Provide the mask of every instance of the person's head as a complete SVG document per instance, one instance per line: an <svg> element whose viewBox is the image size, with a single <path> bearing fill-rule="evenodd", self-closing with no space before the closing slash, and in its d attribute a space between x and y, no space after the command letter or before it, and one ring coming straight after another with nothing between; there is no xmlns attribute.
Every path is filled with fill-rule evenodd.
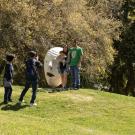
<svg viewBox="0 0 135 135"><path fill-rule="evenodd" d="M68 51L68 45L64 45L63 48L63 52L67 53Z"/></svg>
<svg viewBox="0 0 135 135"><path fill-rule="evenodd" d="M77 38L73 40L73 47L77 47L78 45L78 39Z"/></svg>
<svg viewBox="0 0 135 135"><path fill-rule="evenodd" d="M29 55L31 58L35 58L37 55L38 54L34 51L30 51L29 54Z"/></svg>
<svg viewBox="0 0 135 135"><path fill-rule="evenodd" d="M60 51L60 53L58 53L62 56L65 56L65 52L64 51Z"/></svg>
<svg viewBox="0 0 135 135"><path fill-rule="evenodd" d="M6 57L6 61L11 62L12 62L15 57L15 55L13 54L7 54Z"/></svg>

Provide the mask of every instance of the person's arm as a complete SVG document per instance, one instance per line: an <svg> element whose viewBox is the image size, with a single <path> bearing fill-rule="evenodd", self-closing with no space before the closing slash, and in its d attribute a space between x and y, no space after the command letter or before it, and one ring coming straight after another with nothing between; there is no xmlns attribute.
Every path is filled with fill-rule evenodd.
<svg viewBox="0 0 135 135"><path fill-rule="evenodd" d="M36 60L35 64L36 62L36 67L39 68L40 68L44 65L39 61L39 56L37 54L35 58Z"/></svg>
<svg viewBox="0 0 135 135"><path fill-rule="evenodd" d="M82 56L81 54L80 59L77 66L80 68L81 66Z"/></svg>
<svg viewBox="0 0 135 135"><path fill-rule="evenodd" d="M44 65L39 61L37 61L36 64L37 68L40 68Z"/></svg>
<svg viewBox="0 0 135 135"><path fill-rule="evenodd" d="M69 66L71 59L71 52L69 51L67 55L67 63Z"/></svg>
<svg viewBox="0 0 135 135"><path fill-rule="evenodd" d="M13 76L12 71L12 66L11 65L7 65L5 69L6 75L7 73L7 79L6 77L7 81L8 81L12 80Z"/></svg>
<svg viewBox="0 0 135 135"><path fill-rule="evenodd" d="M81 63L83 54L83 50L81 48L80 50L80 57L79 61L77 65L80 69L81 66Z"/></svg>

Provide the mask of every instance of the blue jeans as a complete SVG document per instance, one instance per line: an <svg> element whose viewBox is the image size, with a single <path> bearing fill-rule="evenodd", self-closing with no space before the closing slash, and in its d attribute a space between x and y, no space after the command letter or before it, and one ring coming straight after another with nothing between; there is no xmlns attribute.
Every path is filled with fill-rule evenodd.
<svg viewBox="0 0 135 135"><path fill-rule="evenodd" d="M4 98L4 102L7 102L11 100L12 92L12 86L10 87L5 87L4 90L5 88Z"/></svg>
<svg viewBox="0 0 135 135"><path fill-rule="evenodd" d="M5 89L4 96L4 102L7 102L11 100L12 92L12 81L10 79L8 82L6 78L4 78L4 91Z"/></svg>
<svg viewBox="0 0 135 135"><path fill-rule="evenodd" d="M25 95L26 94L30 87L31 84L32 86L32 95L30 103L34 103L34 102L36 98L36 94L38 85L38 81L36 80L27 80L25 86L25 87L22 92L20 96L19 101L22 101Z"/></svg>
<svg viewBox="0 0 135 135"><path fill-rule="evenodd" d="M78 67L76 66L70 66L70 69L72 81L72 87L75 88L79 88L80 86L80 71Z"/></svg>

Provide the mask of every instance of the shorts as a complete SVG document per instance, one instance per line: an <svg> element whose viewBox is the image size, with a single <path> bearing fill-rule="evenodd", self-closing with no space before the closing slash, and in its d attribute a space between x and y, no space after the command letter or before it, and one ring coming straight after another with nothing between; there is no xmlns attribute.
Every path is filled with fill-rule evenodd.
<svg viewBox="0 0 135 135"><path fill-rule="evenodd" d="M59 68L59 73L62 74L67 73L67 68Z"/></svg>

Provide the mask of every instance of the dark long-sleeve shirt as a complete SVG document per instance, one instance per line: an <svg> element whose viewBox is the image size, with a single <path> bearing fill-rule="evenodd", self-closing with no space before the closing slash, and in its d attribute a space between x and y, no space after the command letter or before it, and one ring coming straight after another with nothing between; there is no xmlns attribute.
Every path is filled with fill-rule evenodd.
<svg viewBox="0 0 135 135"><path fill-rule="evenodd" d="M30 58L25 62L26 66L26 79L29 80L34 80L32 81L37 80L39 79L38 67L39 69L42 65L40 61L37 61L37 60L33 58Z"/></svg>
<svg viewBox="0 0 135 135"><path fill-rule="evenodd" d="M13 65L11 63L7 63L5 67L4 76L4 78L8 81L12 80L13 78Z"/></svg>

